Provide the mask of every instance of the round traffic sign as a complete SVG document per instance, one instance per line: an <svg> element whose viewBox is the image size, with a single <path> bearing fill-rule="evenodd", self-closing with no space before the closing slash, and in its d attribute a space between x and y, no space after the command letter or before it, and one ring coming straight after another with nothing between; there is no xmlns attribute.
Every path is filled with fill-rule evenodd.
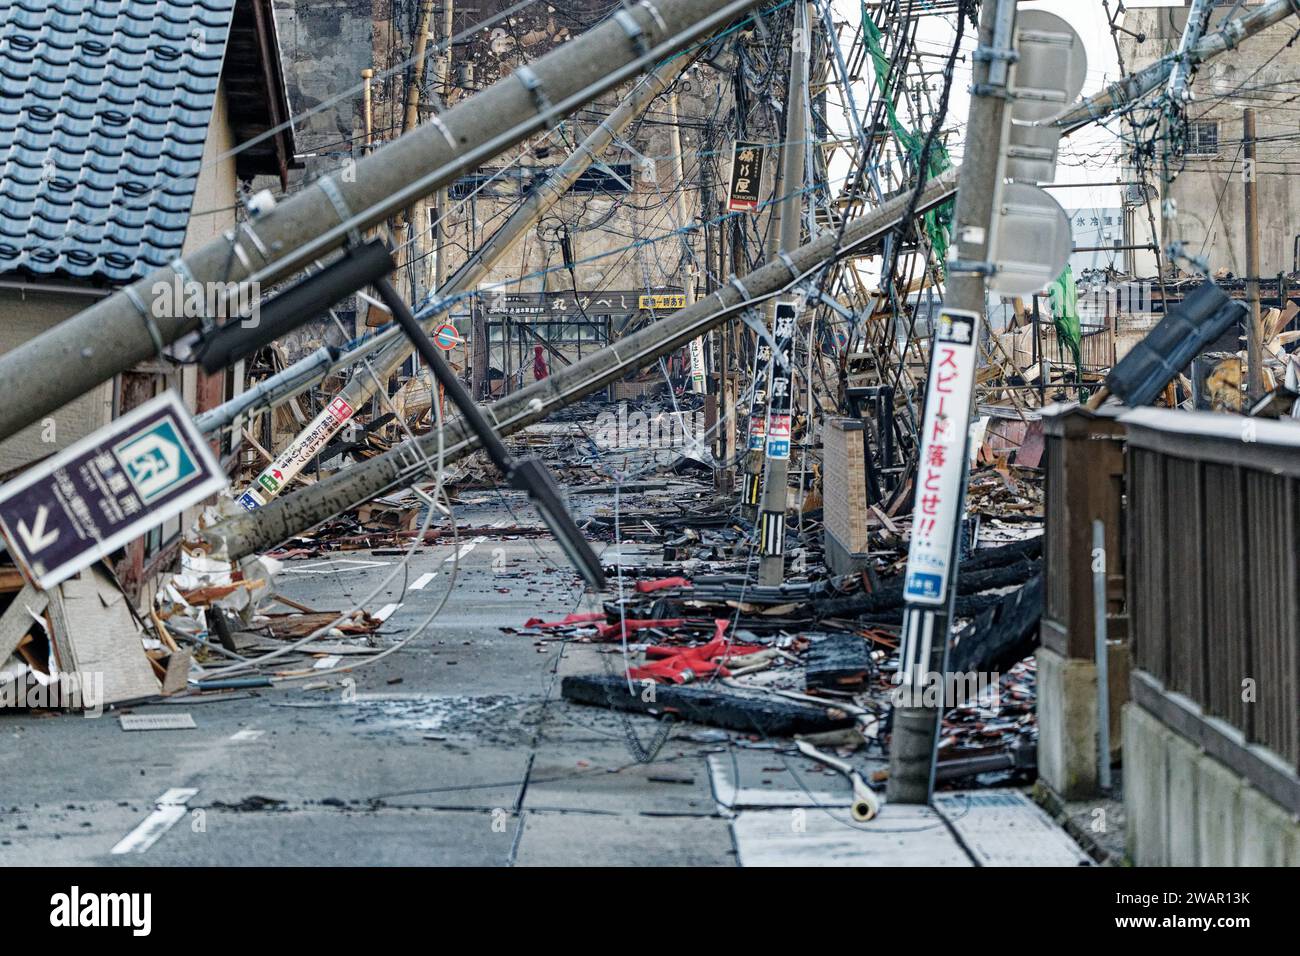
<svg viewBox="0 0 1300 956"><path fill-rule="evenodd" d="M461 342L460 335L453 325L449 324L443 324L434 332L433 339L436 344L443 350L451 350Z"/></svg>

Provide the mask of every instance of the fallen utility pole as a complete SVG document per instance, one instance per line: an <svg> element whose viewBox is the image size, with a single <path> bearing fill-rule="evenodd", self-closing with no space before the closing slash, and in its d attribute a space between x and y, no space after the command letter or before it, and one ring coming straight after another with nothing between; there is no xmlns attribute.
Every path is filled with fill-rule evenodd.
<svg viewBox="0 0 1300 956"><path fill-rule="evenodd" d="M1168 81L1177 64L1184 70L1238 46L1242 41L1293 15L1300 14L1300 0L1270 0L1265 4L1226 23L1221 29L1204 37L1184 51L1164 57L1141 70L1111 84L1103 90L1081 101L1074 107L1052 121L1052 125L1071 130L1136 102Z"/></svg>
<svg viewBox="0 0 1300 956"><path fill-rule="evenodd" d="M434 275L433 288L438 289L445 283L447 273L446 254L448 229L445 221L450 212L449 193L444 185L435 192L432 210L434 233ZM442 37L445 41L442 54L438 59L437 69L442 99L444 103L450 98L452 67L454 20L453 0L443 0L443 16Z"/></svg>
<svg viewBox="0 0 1300 956"><path fill-rule="evenodd" d="M273 407L286 401L310 387L312 383L332 370L352 364L400 334L401 328L391 325L378 335L361 336L340 347L323 346L277 373L264 379L221 405L196 415L194 421L202 432L207 433L232 425L238 417L253 408Z"/></svg>
<svg viewBox="0 0 1300 956"><path fill-rule="evenodd" d="M791 447L794 344L798 323L793 298L777 303L772 324L774 344L768 377L768 399L760 511L758 516L760 561L758 583L764 586L778 586L784 578L784 532L788 495L788 467ZM782 158L782 182L790 198L781 200L785 206L780 223L779 249L783 251L798 247L802 232L807 126L805 103L811 43L807 4L800 3L795 6L786 102L786 130Z"/></svg>
<svg viewBox="0 0 1300 956"><path fill-rule="evenodd" d="M1187 54L1203 36L1214 0L1193 0L1180 42L1178 50L1174 55L1170 76L1166 88L1166 95L1175 108L1180 107L1190 96L1187 89L1191 76L1191 65L1188 61Z"/></svg>
<svg viewBox="0 0 1300 956"><path fill-rule="evenodd" d="M416 314L422 324L445 312L452 298L475 287L526 235L612 143L692 62L689 56L678 56L648 74L605 120L600 123L493 234L437 293L434 304ZM357 370L339 394L272 460L238 499L247 510L262 507L302 471L366 402L372 398L411 354L415 346L405 337L394 337L365 366Z"/></svg>
<svg viewBox="0 0 1300 956"><path fill-rule="evenodd" d="M974 353L984 319L990 229L1002 174L1007 81L1013 36L1016 0L991 0L982 5L967 127L967 141L953 225L956 255L950 262L943 306L931 351L916 487L917 491L906 583L907 603L903 623L890 749L889 801L898 803L927 804L933 787L936 740L943 711L955 574L917 574L919 543L933 539L941 549L951 542L946 568L955 567L960 548L960 525L967 481L969 419L973 401ZM953 386L946 409L935 371L950 360ZM920 596L913 579L932 581L931 593ZM954 343L954 358L945 358L945 341Z"/></svg>
<svg viewBox="0 0 1300 956"><path fill-rule="evenodd" d="M641 0L529 65L521 66L494 85L334 175L326 175L259 216L129 286L0 357L0 376L13 400L0 407L0 441L116 375L163 352L165 347L199 328L203 319L169 307L154 286L170 287L177 275L187 282L221 284L231 298L243 283L269 284L298 271L506 149L551 126L578 107L633 77L637 72L720 28L754 5L754 0Z"/></svg>
<svg viewBox="0 0 1300 956"><path fill-rule="evenodd" d="M637 370L645 368L737 314L780 292L819 266L884 235L906 214L911 196L903 194L847 224L842 239L834 229L748 274L743 280L735 278L702 300L494 403L483 411L498 434L509 435ZM448 422L441 437L435 432L407 443L271 503L254 513L235 515L199 533L217 553L233 560L267 549L346 510L404 484L418 480L442 442L443 461L451 464L473 451L478 444L460 418ZM916 206L917 215L946 201L955 193L956 168L930 181Z"/></svg>

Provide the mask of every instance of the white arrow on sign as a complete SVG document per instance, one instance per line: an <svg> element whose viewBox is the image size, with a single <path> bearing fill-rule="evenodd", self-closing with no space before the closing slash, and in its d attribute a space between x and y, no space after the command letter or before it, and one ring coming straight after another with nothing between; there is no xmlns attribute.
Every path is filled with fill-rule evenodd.
<svg viewBox="0 0 1300 956"><path fill-rule="evenodd" d="M24 521L19 520L17 529L29 554L34 554L52 545L60 537L58 528L45 532L45 526L48 515L48 509L44 504L38 507L31 530Z"/></svg>

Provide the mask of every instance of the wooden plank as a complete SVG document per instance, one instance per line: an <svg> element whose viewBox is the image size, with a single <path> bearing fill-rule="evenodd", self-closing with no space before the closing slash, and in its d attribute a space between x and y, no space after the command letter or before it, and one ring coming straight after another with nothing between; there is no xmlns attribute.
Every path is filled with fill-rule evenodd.
<svg viewBox="0 0 1300 956"><path fill-rule="evenodd" d="M173 651L170 655L163 680L162 695L169 696L187 690L192 661L192 653L188 650Z"/></svg>
<svg viewBox="0 0 1300 956"><path fill-rule="evenodd" d="M24 588L26 581L18 568L10 566L0 567L0 593L11 593L20 591Z"/></svg>
<svg viewBox="0 0 1300 956"><path fill-rule="evenodd" d="M62 600L52 600L51 607L62 605L63 634L56 620L56 636L60 645L68 644L76 671L103 673L104 704L155 696L159 693L160 685L144 652L139 627L116 583L97 565L58 586ZM67 664L61 663L61 669L70 670Z"/></svg>

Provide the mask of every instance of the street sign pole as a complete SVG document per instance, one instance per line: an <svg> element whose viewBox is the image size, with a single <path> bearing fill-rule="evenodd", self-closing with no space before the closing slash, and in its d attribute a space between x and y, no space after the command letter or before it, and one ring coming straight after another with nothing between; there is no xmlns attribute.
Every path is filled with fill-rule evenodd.
<svg viewBox="0 0 1300 956"><path fill-rule="evenodd" d="M1087 71L1082 41L1064 18L1033 9L1017 15L1015 0L986 2L981 12L968 125L969 138L957 196L955 259L949 261L944 305L932 346L912 528L904 587L905 609L893 714L889 800L902 803L928 803L932 794L938 733L943 712L950 705L947 654L954 607L970 456L969 436L978 348L988 292L1006 296L1029 295L1051 283L1066 265L1070 254L1069 223L1057 202L1035 184L1053 179L1060 131L1052 122L1079 94Z"/></svg>
<svg viewBox="0 0 1300 956"><path fill-rule="evenodd" d="M1015 11L1015 0L1000 0L982 5L967 129L969 139L959 181L954 228L957 260L949 262L945 304L932 348L923 425L922 459L918 461L912 535L905 584L906 601L892 719L888 800L893 803L928 804L932 790L937 737L945 702L947 650L967 466L966 441L970 420L974 360L984 309L988 237L1002 176L1007 76ZM943 450L938 487L927 490L927 457L938 448ZM951 395L942 394L940 374L961 373L969 366L964 386ZM936 522L927 537L919 534L922 518ZM942 506L943 514L925 515L926 507ZM959 339L969 337L969 358Z"/></svg>
<svg viewBox="0 0 1300 956"><path fill-rule="evenodd" d="M788 498L788 474L790 439L793 345L796 335L796 308L791 300L777 304L773 319L776 348L769 376L769 397L759 519L759 585L772 587L779 586L784 580L784 528ZM785 146L782 153L782 183L790 199L778 198L784 205L778 236L781 253L798 248L803 222L803 193L806 171L804 142L807 135L807 118L805 106L811 44L807 3L795 6L789 77L786 101L787 118Z"/></svg>
<svg viewBox="0 0 1300 956"><path fill-rule="evenodd" d="M785 298L777 302L774 315L774 344L767 378L768 401L764 435L764 455L769 477L764 486L759 522L760 585L779 586L783 573L784 535L786 500L785 468L790 458L792 427L793 345L797 329L798 310L793 299ZM778 484L773 475L783 479Z"/></svg>

